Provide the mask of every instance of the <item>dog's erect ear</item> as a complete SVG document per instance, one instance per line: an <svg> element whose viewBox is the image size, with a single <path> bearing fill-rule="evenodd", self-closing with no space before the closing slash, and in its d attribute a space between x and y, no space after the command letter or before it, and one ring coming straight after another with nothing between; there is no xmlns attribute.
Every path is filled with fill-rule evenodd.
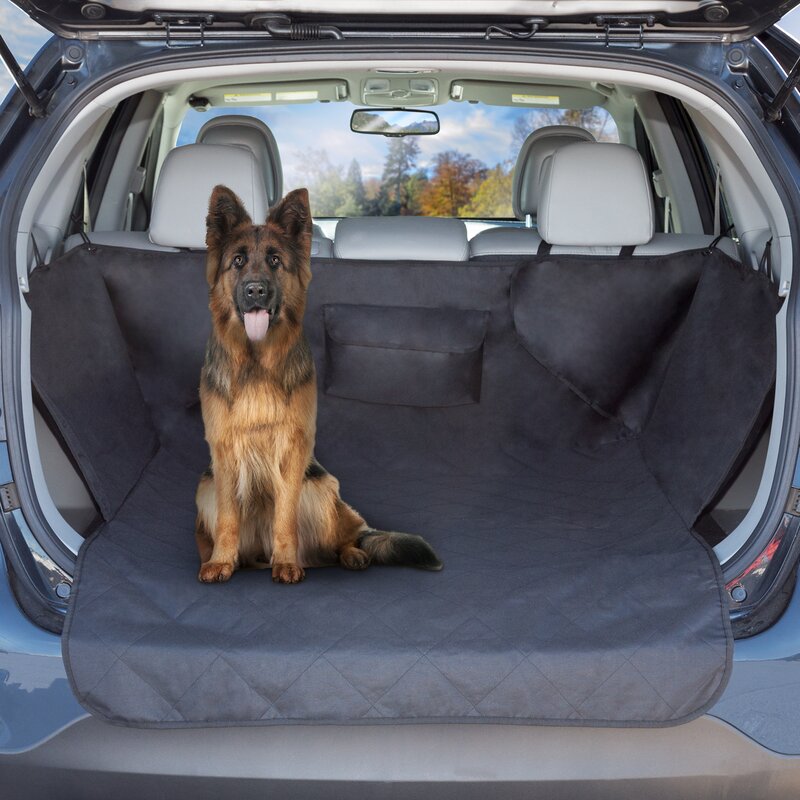
<svg viewBox="0 0 800 800"><path fill-rule="evenodd" d="M307 189L301 188L289 193L275 206L270 210L267 221L276 224L291 237L296 237L306 234L312 234L312 225L309 198Z"/></svg>
<svg viewBox="0 0 800 800"><path fill-rule="evenodd" d="M206 223L206 244L209 250L220 247L234 229L244 223L251 223L251 219L237 195L224 185L217 185L211 195Z"/></svg>

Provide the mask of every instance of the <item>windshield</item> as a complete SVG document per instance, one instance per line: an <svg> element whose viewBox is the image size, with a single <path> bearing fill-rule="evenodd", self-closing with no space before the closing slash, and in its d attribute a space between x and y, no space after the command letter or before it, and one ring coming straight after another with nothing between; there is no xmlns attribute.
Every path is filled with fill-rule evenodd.
<svg viewBox="0 0 800 800"><path fill-rule="evenodd" d="M350 129L351 105L342 103L188 111L181 128L177 145L193 143L201 126L211 117L234 113L259 117L271 128L280 151L284 177L284 191L307 186L309 190L314 218L414 215L476 219L512 219L512 181L515 159L527 135L540 127L552 125L576 125L587 129L600 141L619 142L616 124L608 112L599 106L581 110L538 108L519 108L453 103L432 109L440 116L441 130L437 135L394 138L354 133Z"/></svg>

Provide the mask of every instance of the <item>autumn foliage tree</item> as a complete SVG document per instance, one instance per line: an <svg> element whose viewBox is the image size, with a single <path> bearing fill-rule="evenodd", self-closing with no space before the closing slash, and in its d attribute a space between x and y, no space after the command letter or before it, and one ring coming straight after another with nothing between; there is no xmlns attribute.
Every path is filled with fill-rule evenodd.
<svg viewBox="0 0 800 800"><path fill-rule="evenodd" d="M481 181L485 178L487 171L486 167L482 162L456 150L449 150L435 155L432 175L420 194L420 205L422 213L427 216L436 216L453 217L458 216L459 209L468 204Z"/></svg>
<svg viewBox="0 0 800 800"><path fill-rule="evenodd" d="M490 219L495 218L513 218L512 197L513 170L510 163L499 164L488 170L484 179L478 186L468 203L459 209L458 216L468 218Z"/></svg>

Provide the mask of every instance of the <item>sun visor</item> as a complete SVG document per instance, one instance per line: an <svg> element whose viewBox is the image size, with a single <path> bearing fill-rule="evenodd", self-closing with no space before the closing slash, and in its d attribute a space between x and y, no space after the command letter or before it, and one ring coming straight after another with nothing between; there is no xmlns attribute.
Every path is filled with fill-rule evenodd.
<svg viewBox="0 0 800 800"><path fill-rule="evenodd" d="M604 104L606 98L604 94L587 88L563 85L537 84L513 82L503 82L472 80L458 80L451 83L449 95L453 101L481 102L487 105L521 107L545 107L573 109L583 109Z"/></svg>
<svg viewBox="0 0 800 800"><path fill-rule="evenodd" d="M196 92L193 97L205 99L210 106L232 108L246 106L340 101L346 99L348 95L347 83L343 80L316 80L279 83L265 83L218 86Z"/></svg>

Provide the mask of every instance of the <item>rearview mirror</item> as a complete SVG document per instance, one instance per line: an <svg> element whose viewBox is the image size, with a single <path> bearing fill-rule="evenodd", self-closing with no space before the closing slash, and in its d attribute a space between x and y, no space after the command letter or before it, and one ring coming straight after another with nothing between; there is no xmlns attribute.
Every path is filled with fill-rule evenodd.
<svg viewBox="0 0 800 800"><path fill-rule="evenodd" d="M435 112L417 109L370 109L356 109L351 116L350 127L353 132L388 136L429 135L438 133L440 129L439 118Z"/></svg>

